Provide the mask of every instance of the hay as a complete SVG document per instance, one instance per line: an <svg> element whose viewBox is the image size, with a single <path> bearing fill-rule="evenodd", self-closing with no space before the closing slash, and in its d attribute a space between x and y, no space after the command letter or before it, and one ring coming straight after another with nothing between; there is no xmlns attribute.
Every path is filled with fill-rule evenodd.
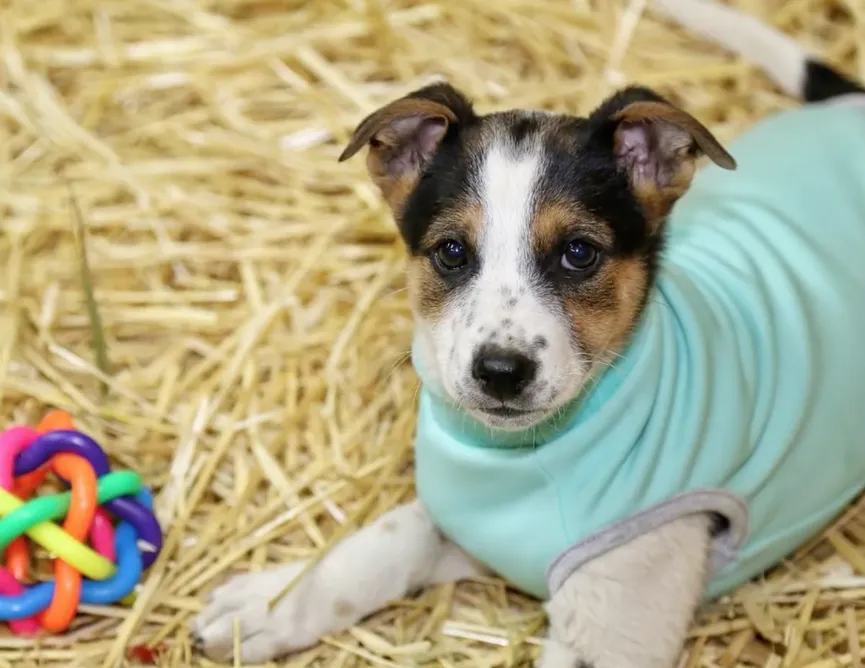
<svg viewBox="0 0 865 668"><path fill-rule="evenodd" d="M670 94L729 140L756 118L791 104L748 66L643 14L645 2L602 0L429 0L314 0L4 0L0 5L0 259L0 392L4 422L34 423L47 405L65 408L109 449L119 465L137 468L154 488L168 543L132 609L87 609L70 635L39 643L0 636L0 666L117 666L128 644L165 644L161 666L210 665L191 651L186 623L207 590L233 572L316 555L340 532L412 496L411 440L416 379L407 361L411 324L402 281L403 255L385 211L365 176L361 160L339 165L335 159L354 124L376 106L441 75L471 93L482 110L525 105L583 113L617 85L638 80ZM693 628L685 666L860 666L865 618L865 513L854 509L834 529L764 579L703 612ZM281 663L288 666L439 665L446 668L515 665L532 656L545 623L538 605L492 580L436 589L395 605L353 630ZM865 73L865 6L852 0L738 0L739 5L780 25L849 71ZM69 187L81 208L90 267L105 336L105 360L96 362Z"/></svg>

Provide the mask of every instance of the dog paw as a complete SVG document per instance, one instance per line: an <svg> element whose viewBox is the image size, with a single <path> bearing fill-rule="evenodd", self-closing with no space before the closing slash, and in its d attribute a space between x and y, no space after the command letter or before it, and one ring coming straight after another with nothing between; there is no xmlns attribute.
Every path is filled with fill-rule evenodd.
<svg viewBox="0 0 865 668"><path fill-rule="evenodd" d="M327 625L316 622L322 617L309 607L315 607L315 599L309 596L310 575L305 576L270 610L269 602L291 581L300 573L304 566L303 561L285 567L263 572L236 576L213 591L208 606L192 621L196 644L209 658L219 661L231 660L235 655L235 643L238 642L238 658L245 663L263 663L282 655L311 646L330 629L317 627Z"/></svg>

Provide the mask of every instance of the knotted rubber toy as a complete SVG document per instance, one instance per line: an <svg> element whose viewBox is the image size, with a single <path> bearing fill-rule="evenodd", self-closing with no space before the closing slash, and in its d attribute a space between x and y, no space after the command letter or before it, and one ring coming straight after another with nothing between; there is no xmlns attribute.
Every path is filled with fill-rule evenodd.
<svg viewBox="0 0 865 668"><path fill-rule="evenodd" d="M28 427L14 427L0 433L0 587L0 620L7 621L16 635L34 635L43 630L56 634L65 631L74 618L80 603L102 605L128 601L144 570L154 562L162 546L162 533L152 510L152 498L138 474L130 471L111 472L106 454L94 440L77 430L68 414L58 411L47 414L36 430ZM29 541L40 544L53 557L54 580L27 585L30 560ZM30 499L50 471L63 481L70 491ZM54 522L62 519L62 528Z"/></svg>

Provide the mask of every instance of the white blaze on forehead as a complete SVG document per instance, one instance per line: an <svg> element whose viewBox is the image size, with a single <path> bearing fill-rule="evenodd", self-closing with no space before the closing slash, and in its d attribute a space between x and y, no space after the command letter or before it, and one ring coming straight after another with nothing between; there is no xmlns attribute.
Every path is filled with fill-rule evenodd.
<svg viewBox="0 0 865 668"><path fill-rule="evenodd" d="M505 130L499 128L498 136L491 132L470 187L483 211L476 249L480 263L480 272L449 302L440 319L433 325L425 347L419 348L427 358L434 360L438 374L435 379L456 402L474 411L490 402L474 374L476 358L485 346L498 346L529 357L537 364L536 376L524 392L527 409L543 411L554 410L575 396L585 377L582 352L572 338L571 324L562 315L560 305L543 290L535 287L537 269L533 247L532 225L546 160L541 141L528 140L515 145Z"/></svg>
<svg viewBox="0 0 865 668"><path fill-rule="evenodd" d="M481 233L480 254L482 267L481 282L485 283L494 276L501 280L495 281L502 286L512 286L524 284L531 267L531 238L530 231L533 209L534 194L542 163L540 152L535 146L525 150L518 150L498 140L490 148L485 157L480 175L480 187L483 209L483 223Z"/></svg>

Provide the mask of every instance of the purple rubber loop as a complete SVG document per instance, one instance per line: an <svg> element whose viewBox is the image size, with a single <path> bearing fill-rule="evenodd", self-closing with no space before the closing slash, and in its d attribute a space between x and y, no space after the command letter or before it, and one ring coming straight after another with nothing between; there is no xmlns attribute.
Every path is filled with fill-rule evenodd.
<svg viewBox="0 0 865 668"><path fill-rule="evenodd" d="M80 456L87 459L98 478L110 472L110 465L104 452L98 444L87 435L77 431L65 430L57 430L40 436L27 448L18 454L15 460L14 476L21 476L36 470L57 453L66 453ZM151 546L148 550L141 550L143 568L147 569L155 560L162 546L162 534L155 516L145 505L130 497L119 497L105 503L104 507L113 515L119 519L128 522L135 528L139 541L143 541Z"/></svg>

